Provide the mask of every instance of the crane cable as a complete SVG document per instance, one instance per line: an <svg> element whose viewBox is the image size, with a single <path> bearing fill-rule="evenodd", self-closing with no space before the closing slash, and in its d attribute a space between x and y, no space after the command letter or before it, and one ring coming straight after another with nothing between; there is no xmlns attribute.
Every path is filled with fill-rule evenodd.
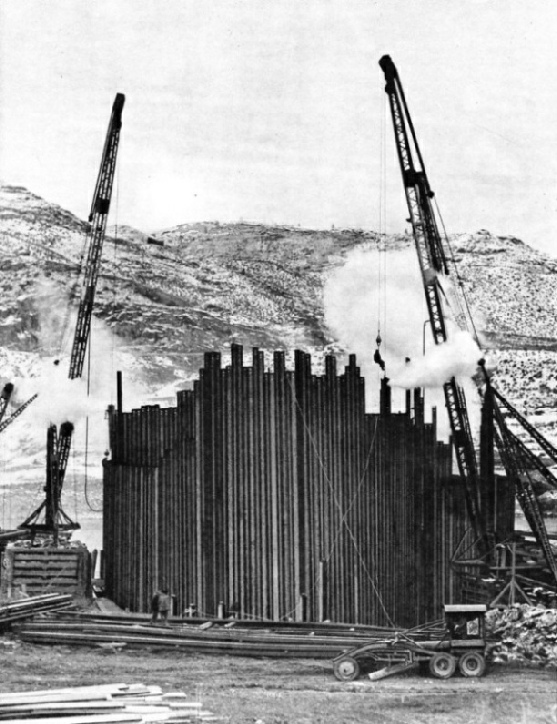
<svg viewBox="0 0 557 724"><path fill-rule="evenodd" d="M436 197L434 197L435 208L443 230L443 234L446 245L448 249L455 276L457 280L460 293L465 305L467 318L469 321L473 331L473 337L477 345L481 350L481 345L469 302L465 291L463 279L459 272L453 248L448 236L445 225Z"/></svg>
<svg viewBox="0 0 557 724"><path fill-rule="evenodd" d="M86 420L85 447L84 480L84 497L87 507L93 512L102 512L103 508L95 508L93 505L89 496L89 482L87 469L88 465L89 433L89 418L87 415ZM116 264L118 229L119 189L120 188L119 179L120 170L118 166L116 169L116 192L115 215L116 219L114 227L114 236L115 242L113 246L113 264L116 268ZM90 333L90 338L88 347L87 370L87 397L90 397L91 371L92 326L91 324ZM115 345L115 335L111 335L111 372L113 373L114 367Z"/></svg>
<svg viewBox="0 0 557 724"><path fill-rule="evenodd" d="M71 286L67 300L64 317L60 329L60 333L57 354L60 357L67 344L70 318L72 306L77 295L77 291L80 285L83 269L83 263L85 256L86 250L89 244L89 237L91 233L90 227L85 226L85 232L82 236L80 256L73 282Z"/></svg>
<svg viewBox="0 0 557 724"><path fill-rule="evenodd" d="M387 293L386 289L387 267L387 253L385 239L386 227L386 125L387 108L386 103L386 97L382 89L380 89L379 109L380 121L379 153L380 165L378 194L379 198L379 230L377 242L378 261L377 266L377 335L375 340L376 346L374 354L374 362L379 365L384 374L385 364L381 356L380 348L383 341L381 333L385 334L386 324Z"/></svg>
<svg viewBox="0 0 557 724"><path fill-rule="evenodd" d="M301 416L304 428L313 448L315 456L322 469L324 478L331 494L333 501L341 516L340 526L345 528L352 543L354 550L367 577L383 612L390 625L395 626L393 621L387 610L375 579L368 568L353 531L346 519L362 487L367 469L375 444L377 428L377 421L367 458L362 475L352 502L345 512L342 506L318 449L315 438L309 428L305 414L296 395L294 384L292 378L287 378L293 393L293 398ZM331 556L341 530L338 530L330 552ZM376 563L375 555L372 562Z"/></svg>

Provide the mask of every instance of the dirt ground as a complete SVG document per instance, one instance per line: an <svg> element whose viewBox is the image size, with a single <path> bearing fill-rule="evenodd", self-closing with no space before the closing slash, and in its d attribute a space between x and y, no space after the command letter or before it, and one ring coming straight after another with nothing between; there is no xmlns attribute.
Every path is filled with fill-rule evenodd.
<svg viewBox="0 0 557 724"><path fill-rule="evenodd" d="M260 659L225 656L193 656L168 650L125 650L115 652L99 648L33 645L20 643L14 636L0 637L0 693L106 683L139 683L160 685L164 691L183 691L230 724L318 724L323 723L372 724L519 724L557 723L557 671L492 665L484 678L474 680L456 676L447 682L418 673L407 673L373 683L363 678L351 683L341 683L334 678L329 661Z"/></svg>

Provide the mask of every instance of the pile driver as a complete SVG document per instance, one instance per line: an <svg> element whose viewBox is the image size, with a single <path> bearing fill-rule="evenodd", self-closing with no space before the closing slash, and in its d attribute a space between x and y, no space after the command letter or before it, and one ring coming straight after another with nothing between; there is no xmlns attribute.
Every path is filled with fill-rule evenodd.
<svg viewBox="0 0 557 724"><path fill-rule="evenodd" d="M396 67L389 55L380 58L379 64L385 75L385 88L389 101L397 151L412 231L419 262L431 329L436 345L446 343L449 334L446 316L447 290L451 288L450 271L433 204L434 194L429 181L402 85ZM509 483L514 486L517 498L537 542L542 550L552 576L557 583L557 566L534 488L533 472L539 473L551 488L557 489L557 480L551 471L508 426L507 419L512 418L556 464L557 449L530 425L494 387L487 374L484 360L478 360L484 378L480 387L484 408L490 412L484 417L492 427L492 438L497 446ZM482 478L479 472L474 443L471 432L464 391L453 377L444 383L445 399L459 472L465 487L467 508L480 556L489 561L498 543L496 528L483 502ZM462 329L467 329L467 317L460 306L453 309L455 325Z"/></svg>

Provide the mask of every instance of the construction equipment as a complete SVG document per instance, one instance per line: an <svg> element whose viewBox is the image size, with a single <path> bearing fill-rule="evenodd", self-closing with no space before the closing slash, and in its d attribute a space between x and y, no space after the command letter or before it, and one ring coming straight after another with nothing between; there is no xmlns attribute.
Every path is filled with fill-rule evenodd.
<svg viewBox="0 0 557 724"><path fill-rule="evenodd" d="M514 419L530 437L531 440L538 444L554 464L557 462L557 451L493 386L487 374L484 397L484 406L488 409L493 426L494 439L509 481L514 486L517 499L522 509L527 522L542 552L553 580L557 583L557 561L549 540L545 523L537 498L536 487L542 485L550 489L557 490L557 480L551 471L523 440L508 427L507 417Z"/></svg>
<svg viewBox="0 0 557 724"><path fill-rule="evenodd" d="M100 270L102 250L111 198L122 120L122 113L125 97L122 93L118 93L114 100L98 176L93 197L89 218L91 235L83 277L82 291L71 353L69 379L81 378L91 326L91 319L97 281ZM65 422L60 427L59 433L54 425L50 426L47 433L47 479L45 489L46 496L42 504L18 527L30 529L33 533L40 531L52 533L57 544L59 530L79 530L79 524L75 523L65 514L60 505L62 489L71 446L73 426L70 422ZM44 523L39 521L44 510Z"/></svg>
<svg viewBox="0 0 557 724"><path fill-rule="evenodd" d="M13 412L12 415L5 420L3 420L12 396L14 385L8 381L4 386L0 395L0 432L6 429L34 400L38 395L34 395Z"/></svg>
<svg viewBox="0 0 557 724"><path fill-rule="evenodd" d="M91 236L83 278L82 290L71 354L69 378L74 379L81 376L91 327L91 319L97 281L100 270L102 250L110 204L122 121L122 113L125 97L122 93L118 93L113 104L98 177L93 197L89 221L91 228Z"/></svg>
<svg viewBox="0 0 557 724"><path fill-rule="evenodd" d="M389 99L398 155L413 234L423 282L430 323L435 343L439 345L447 341L448 335L445 307L447 300L449 270L432 203L434 195L429 182L402 86L396 68L390 56L384 55L379 62L386 79L386 92ZM444 391L458 467L462 479L465 483L468 514L476 536L479 551L485 555L491 547L481 507L478 469L464 393L454 377L444 383ZM453 311L456 324L462 328L466 328L466 316L457 306Z"/></svg>
<svg viewBox="0 0 557 724"><path fill-rule="evenodd" d="M395 66L390 56L384 55L379 62L386 78L386 92L389 98L398 155L426 299L430 324L436 345L448 340L447 322L445 311L449 297L457 328L467 329L467 318L451 289L448 266L432 203L434 195L429 182L402 86ZM484 406L489 406L490 415L486 416L495 425L492 437L497 445L509 480L515 487L518 500L537 541L542 549L552 575L557 582L557 566L534 489L532 471L536 471L553 487L557 487L557 481L551 472L509 428L503 410L518 423L553 461L557 463L557 450L520 415L491 384L482 359L477 362L484 372ZM488 560L492 556L497 540L497 532L491 525L487 526L482 503L480 477L468 417L464 392L453 377L443 385L459 471L466 488L467 509L476 537L479 555Z"/></svg>
<svg viewBox="0 0 557 724"><path fill-rule="evenodd" d="M465 677L481 677L486 671L486 605L482 604L465 605L444 605L444 625L434 624L419 631L415 630L394 634L381 641L375 641L356 647L333 659L333 672L339 681L354 681L361 673L367 673L370 679L374 681L424 665L435 678L447 679L454 675L457 669Z"/></svg>
<svg viewBox="0 0 557 724"><path fill-rule="evenodd" d="M59 531L76 530L81 526L74 522L66 515L61 506L61 497L62 487L70 451L73 426L72 422L64 422L60 427L60 432L59 436L55 425L49 426L47 434L47 452L45 498L41 504L18 528L27 529L34 534L38 532L45 532L53 535L54 543L58 544ZM44 518L41 523L41 515L44 511Z"/></svg>
<svg viewBox="0 0 557 724"><path fill-rule="evenodd" d="M0 423L0 433L4 430L31 404L38 396L38 394L34 394L34 395L21 405L7 418Z"/></svg>

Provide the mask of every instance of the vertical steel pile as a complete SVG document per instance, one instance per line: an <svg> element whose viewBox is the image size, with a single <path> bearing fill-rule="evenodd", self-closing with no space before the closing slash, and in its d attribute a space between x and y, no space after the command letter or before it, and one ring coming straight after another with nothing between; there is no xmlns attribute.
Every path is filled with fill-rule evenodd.
<svg viewBox="0 0 557 724"><path fill-rule="evenodd" d="M244 366L242 347L233 345L231 365L222 369L219 353L208 353L193 389L179 393L177 408L146 407L127 413L113 409L109 412L112 459L104 463L104 543L107 591L120 606L145 612L154 588L166 584L176 593L178 614L193 605L198 614L214 616L222 612L269 619L324 620L410 626L435 617L452 594L449 559L466 526L464 500L460 487L451 485L451 447L436 440L435 424L424 424L422 395L407 396L406 412L392 414L389 386L382 383L380 414L366 414L364 382L354 356L339 376L334 357L327 357L324 376L312 375L310 355L297 350L293 372L286 369L283 352L274 353L272 371L264 371L263 352L254 348L251 366Z"/></svg>

